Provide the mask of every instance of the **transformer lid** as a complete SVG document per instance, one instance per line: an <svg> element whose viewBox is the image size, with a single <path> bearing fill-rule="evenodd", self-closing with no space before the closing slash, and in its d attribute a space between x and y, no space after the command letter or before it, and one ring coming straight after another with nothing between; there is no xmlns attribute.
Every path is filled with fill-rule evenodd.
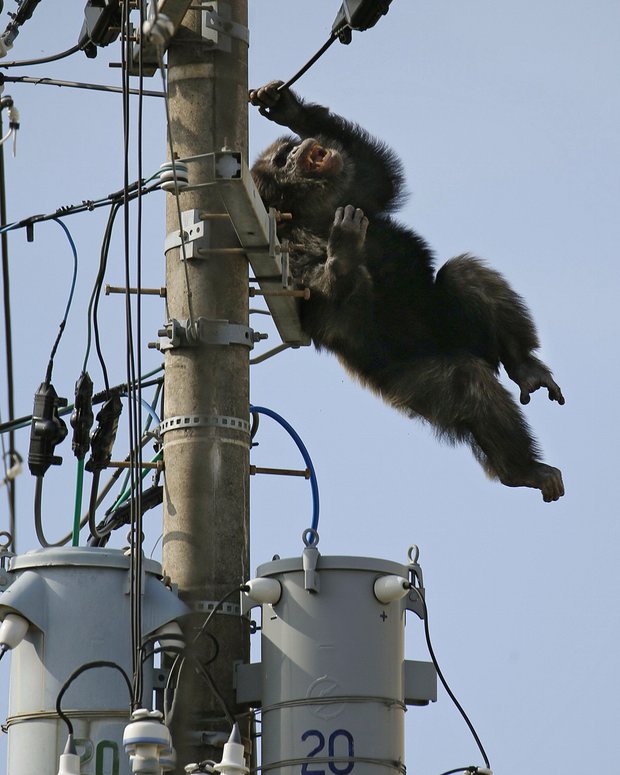
<svg viewBox="0 0 620 775"><path fill-rule="evenodd" d="M56 547L32 550L12 558L10 562L10 571L17 571L50 566L56 567L63 566L102 567L128 569L130 558L122 550L118 549L91 547ZM144 557L142 561L144 571L158 576L162 575L161 565L157 562Z"/></svg>
<svg viewBox="0 0 620 775"><path fill-rule="evenodd" d="M353 570L398 575L408 577L409 566L392 561L379 558L343 556L331 556L319 555L317 563L317 570ZM288 558L276 559L257 567L257 577L269 576L304 570L302 556Z"/></svg>

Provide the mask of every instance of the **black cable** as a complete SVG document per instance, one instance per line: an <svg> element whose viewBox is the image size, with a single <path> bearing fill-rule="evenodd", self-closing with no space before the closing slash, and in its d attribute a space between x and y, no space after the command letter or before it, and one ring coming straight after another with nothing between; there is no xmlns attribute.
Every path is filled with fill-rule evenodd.
<svg viewBox="0 0 620 775"><path fill-rule="evenodd" d="M48 384L51 382L54 359L63 334L65 329L74 294L77 278L78 265L77 250L72 237L66 225L58 218L53 218L61 227L69 240L72 251L74 262L72 281L68 300L63 317L60 324L56 339L54 343L50 354L45 382Z"/></svg>
<svg viewBox="0 0 620 775"><path fill-rule="evenodd" d="M82 50L86 44L82 44L78 43L70 48L56 54L36 59L15 61L4 63L0 63L0 68L25 67L57 61L70 56Z"/></svg>
<svg viewBox="0 0 620 775"><path fill-rule="evenodd" d="M103 238L100 255L100 261L98 271L89 303L87 312L88 324L87 347L82 370L86 370L91 344L91 333L94 334L96 349L102 370L107 396L110 392L107 370L101 347L98 320L98 306L106 270L112 233L115 219L121 204L117 202L111 206Z"/></svg>
<svg viewBox="0 0 620 775"><path fill-rule="evenodd" d="M467 766L463 767L456 768L440 774L443 775L455 775L458 773L468 773L471 775L475 775L480 769L476 766Z"/></svg>
<svg viewBox="0 0 620 775"><path fill-rule="evenodd" d="M140 396L130 391L128 419L131 455L130 480L133 496L130 502L130 520L131 524L130 539L131 550L130 557L130 601L132 616L132 651L134 706L138 708L141 704L143 676L142 664L140 659L142 619L142 550L141 478L136 479L136 466L141 467L141 448L138 443L140 437L141 411ZM139 369L136 363L136 350L133 337L133 320L131 296L128 290L131 284L130 217L129 203L130 199L129 160L130 142L130 78L131 36L129 3L124 3L121 36L121 56L123 99L122 117L123 123L123 174L124 254L125 276L126 362L127 384L135 384ZM139 318L141 295L137 294L137 310ZM143 8L140 4L140 29L143 21ZM138 265L138 290L141 282L140 269ZM140 116L138 122L138 132L142 129ZM141 169L141 153L139 149L138 162ZM138 338L140 334L140 325L138 319ZM134 466L134 456L137 452L137 460ZM138 264L140 259L140 251L138 247ZM142 206L139 201L139 215ZM140 99L140 114L142 104Z"/></svg>
<svg viewBox="0 0 620 775"><path fill-rule="evenodd" d="M44 77L18 76L6 76L0 72L0 84L5 82L10 83L21 83L37 85L46 85L86 90L91 90L122 94L123 92L122 88L108 85L86 82L80 82L61 80ZM130 89L129 92L132 95L140 95L150 97L157 97L164 98L165 94L161 92L148 90Z"/></svg>
<svg viewBox="0 0 620 775"><path fill-rule="evenodd" d="M221 606L231 597L235 594L238 594L249 591L249 586L243 584L231 590L227 593L216 603L214 607L209 613L207 617L192 641L194 645L204 633L213 618Z"/></svg>
<svg viewBox="0 0 620 775"><path fill-rule="evenodd" d="M221 706L224 712L226 718L232 728L235 724L235 718L228 704L218 688L210 672L196 659L192 659L192 663L200 676L203 677Z"/></svg>
<svg viewBox="0 0 620 775"><path fill-rule="evenodd" d="M14 417L14 387L12 333L10 285L8 242L8 235L4 232L0 236L0 243L2 258L2 272L5 346L6 352L6 369L8 421L12 421ZM16 484L14 479L7 481L7 489L9 520L9 532L12 537L7 549L16 551ZM4 149L3 144L0 148L0 223L6 222L7 218L6 195L6 183ZM14 430L10 430L8 447L9 461L9 467L13 464L15 453L15 439ZM0 112L0 136L4 135L2 118Z"/></svg>
<svg viewBox="0 0 620 775"><path fill-rule="evenodd" d="M326 42L306 64L287 81L278 87L278 92L289 88L307 72L338 38L338 35L332 32L330 36Z"/></svg>
<svg viewBox="0 0 620 775"><path fill-rule="evenodd" d="M51 548L61 546L65 544L66 540L62 539L54 543L48 541L43 531L42 518L42 500L43 476L37 476L35 486L34 512L35 522L35 530L37 538L41 546L45 548ZM69 538L72 537L70 533Z"/></svg>
<svg viewBox="0 0 620 775"><path fill-rule="evenodd" d="M179 654L175 659L170 669L164 690L165 716L167 724L174 712L174 708L176 703L176 697L180 684L181 672L187 656ZM208 615L195 636L189 645L190 647L194 646L201 637L206 634L206 630L215 615L221 606L232 596L248 590L250 588L246 585L242 585L232 589L223 596L215 605ZM229 711L227 706L216 686L214 693L217 699L222 703L228 718L229 716ZM205 670L209 678L205 677L210 686L215 686L212 676ZM215 656L210 659L206 664L211 664L215 659L219 652L219 643L217 643L217 650ZM172 692L174 692L172 702L168 707L168 695ZM178 670L178 676L175 687L173 688L174 673Z"/></svg>
<svg viewBox="0 0 620 775"><path fill-rule="evenodd" d="M61 703L64 695L71 685L80 675L89 670L106 667L117 670L122 676L128 688L130 697L132 696L132 686L126 671L117 663L105 660L96 660L82 665L72 672L61 688L57 696L56 703L56 710L59 717L63 720L67 727L69 735L73 735L73 726L71 721L62 710ZM128 719L130 714L128 712Z"/></svg>
<svg viewBox="0 0 620 775"><path fill-rule="evenodd" d="M428 619L428 609L424 597L416 587L411 587L417 594L422 604L424 616L423 618L425 635L428 651L438 676L445 690L466 723L476 743L485 763L486 767L490 769L490 763L488 757L480 739L472 723L463 708L450 688L439 666L432 644L430 634ZM459 772L458 769L452 772Z"/></svg>

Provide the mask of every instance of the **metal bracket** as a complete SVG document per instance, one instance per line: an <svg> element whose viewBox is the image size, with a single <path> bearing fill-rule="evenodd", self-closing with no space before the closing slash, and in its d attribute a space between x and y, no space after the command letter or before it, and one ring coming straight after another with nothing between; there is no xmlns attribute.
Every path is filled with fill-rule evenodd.
<svg viewBox="0 0 620 775"><path fill-rule="evenodd" d="M231 9L230 4L221 0L214 0L203 4L202 21L202 37L210 48L230 53L232 49L231 43L233 38L239 40L249 45L249 30L244 25L231 21Z"/></svg>
<svg viewBox="0 0 620 775"><path fill-rule="evenodd" d="M292 290L288 261L288 245L285 240L281 245L277 237L277 219L282 216L273 210L268 214L241 153L232 149L213 153L196 155L179 159L179 163L187 165L196 162L202 162L201 181L188 186L185 190L190 191L208 188L217 192L236 235L240 247L219 250L209 249L209 235L205 220L213 216L192 209L182 222L185 235L186 256L194 258L208 256L212 253L240 252L246 254L254 272L255 278L263 291ZM282 341L297 347L310 344L310 339L302 329L297 299L287 295L268 295L265 299ZM166 250L182 245L179 231L167 235Z"/></svg>
<svg viewBox="0 0 620 775"><path fill-rule="evenodd" d="M250 421L230 416L210 415L187 415L185 416L176 416L163 420L160 425L159 430L160 436L169 431L174 430L198 427L221 427L241 431L247 434L250 434Z"/></svg>
<svg viewBox="0 0 620 775"><path fill-rule="evenodd" d="M181 220L183 235L177 230L168 233L165 240L165 253L172 249L181 247L185 244L185 249L180 251L180 260L199 257L198 249L209 246L209 230L208 225L205 221L200 219L200 211L197 209L191 209L181 212Z"/></svg>
<svg viewBox="0 0 620 775"><path fill-rule="evenodd" d="M162 329L158 333L160 338L156 348L163 351L182 347L242 345L252 349L255 342L265 337L263 334L256 333L249 327L241 324L231 323L226 320L209 319L202 317L198 317L192 326L189 320L183 321L173 319Z"/></svg>

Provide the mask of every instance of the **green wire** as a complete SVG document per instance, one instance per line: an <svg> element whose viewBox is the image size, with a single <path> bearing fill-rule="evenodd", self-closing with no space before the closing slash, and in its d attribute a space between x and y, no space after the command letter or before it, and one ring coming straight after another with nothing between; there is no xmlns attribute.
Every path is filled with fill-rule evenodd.
<svg viewBox="0 0 620 775"><path fill-rule="evenodd" d="M84 458L78 459L77 473L76 490L75 502L74 519L72 535L72 546L77 547L79 544L79 539L81 516L81 511L83 490L84 468L85 463Z"/></svg>

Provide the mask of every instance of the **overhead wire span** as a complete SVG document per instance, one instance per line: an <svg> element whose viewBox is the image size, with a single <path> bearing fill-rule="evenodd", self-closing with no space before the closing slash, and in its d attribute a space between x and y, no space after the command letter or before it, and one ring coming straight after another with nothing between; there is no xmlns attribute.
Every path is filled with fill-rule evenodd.
<svg viewBox="0 0 620 775"><path fill-rule="evenodd" d="M86 82L81 82L62 80L45 77L19 76L6 76L0 72L0 84L5 83L19 83L37 85L45 85L70 88L84 90L90 90L120 94L124 93L122 87ZM139 96L165 98L165 94L162 92L150 90L130 89L129 92L132 96Z"/></svg>
<svg viewBox="0 0 620 775"><path fill-rule="evenodd" d="M0 63L0 69L6 69L16 67L24 67L31 66L53 62L70 56L82 50L87 43L79 43L66 50L50 55L44 57L27 60L22 60Z"/></svg>
<svg viewBox="0 0 620 775"><path fill-rule="evenodd" d="M9 254L7 234L3 231L0 235L0 245L2 257L2 273L3 297L5 358L6 368L6 392L9 423L13 421L15 408L14 402L13 352ZM10 548L15 552L16 542L16 485L13 478L7 482L8 513L9 517L9 532L11 536ZM4 148L0 146L0 223L4 223L7 218ZM2 448L5 480L8 476L8 470L14 463L16 455L14 430L12 428L9 432L8 453L5 451L4 440ZM0 135L2 132L3 118L0 110ZM10 458L7 462L7 453Z"/></svg>

